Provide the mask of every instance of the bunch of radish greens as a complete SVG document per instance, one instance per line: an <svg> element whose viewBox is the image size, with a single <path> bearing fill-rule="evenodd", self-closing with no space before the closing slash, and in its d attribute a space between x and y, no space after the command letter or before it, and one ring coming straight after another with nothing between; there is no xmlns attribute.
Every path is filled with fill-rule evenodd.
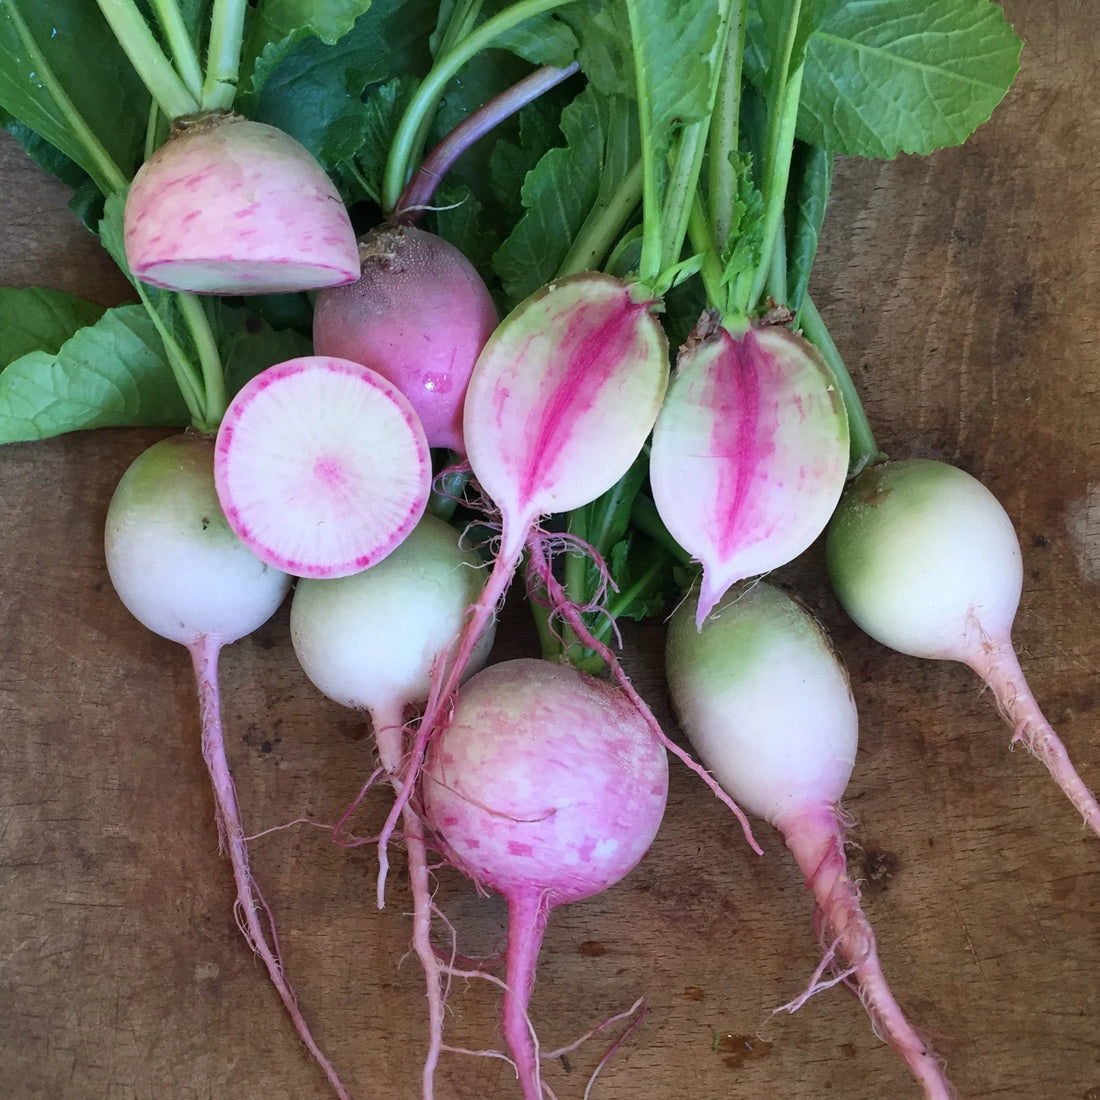
<svg viewBox="0 0 1100 1100"><path fill-rule="evenodd" d="M930 1098L952 1095L938 1058L894 1000L845 861L842 798L856 755L857 720L847 677L820 626L797 600L759 578L798 557L826 530L828 570L841 603L869 634L904 653L968 662L986 682L1015 730L1098 833L1100 810L1029 694L1009 638L1021 583L1020 549L1001 505L967 473L936 461L883 460L839 355L807 290L835 156L891 157L959 143L987 118L1013 81L1021 43L990 0L521 0L517 1L323 0L0 0L0 106L5 124L34 158L73 188L73 207L131 279L140 303L106 310L39 288L0 291L6 365L0 378L0 440L33 440L83 428L134 425L186 428L137 456L111 500L104 543L116 592L141 623L190 651L221 844L233 867L240 926L337 1096L349 1095L300 1013L249 853L222 737L217 671L219 649L261 626L294 587L290 632L302 667L321 692L369 716L383 778L395 796L378 843L378 904L384 904L388 846L400 828L415 898L411 938L425 974L428 1016L420 1089L430 1099L444 1043L444 990L460 970L434 944L430 862L439 856L508 900L510 923L502 999L503 1034L525 1098L549 1097L528 1012L539 944L551 910L611 887L643 858L665 811L670 750L727 804L756 848L744 811L778 827L814 893L824 958L791 1009L825 986L847 982ZM618 664L616 622L668 614L667 682L680 723L706 768L667 737ZM490 661L495 615L517 572L522 574L545 660Z"/></svg>

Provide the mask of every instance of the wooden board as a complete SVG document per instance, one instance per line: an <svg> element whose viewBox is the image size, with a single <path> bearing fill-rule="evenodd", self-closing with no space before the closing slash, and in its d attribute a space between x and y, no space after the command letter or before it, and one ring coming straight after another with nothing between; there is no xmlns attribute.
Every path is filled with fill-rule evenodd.
<svg viewBox="0 0 1100 1100"><path fill-rule="evenodd" d="M218 857L189 666L183 649L146 634L120 606L105 575L100 538L107 501L122 470L160 432L104 431L0 450L0 1095L18 1100L209 1100L236 1097L294 1100L329 1096L233 923L229 869ZM1100 352L1093 328L1100 284L1100 210L1094 193L1100 133L1099 14L1078 0L1005 4L1026 43L1021 76L1010 97L964 149L886 163L841 163L813 292L862 390L881 445L894 456L940 456L978 475L1003 501L1019 531L1028 579L1015 634L1026 672L1087 781L1100 788L1097 677L1100 659ZM862 720L862 743L846 805L858 820L853 856L890 980L913 1019L933 1036L962 1097L1004 1100L1083 1100L1100 1096L1100 849L1033 759L1008 749L1009 733L966 669L902 657L873 644L845 619L827 589L817 549L785 574L821 613L851 671ZM666 821L644 863L607 895L553 914L531 1012L544 1046L557 1047L645 994L650 1012L600 1076L593 1100L794 1096L862 1100L917 1095L905 1069L872 1034L858 1000L841 988L819 995L792 1017L768 1014L801 991L818 960L809 898L782 844L761 826L765 858L752 857L727 813L677 766ZM398 862L385 912L375 910L373 850L340 851L320 828L297 826L255 840L253 855L304 1010L356 1098L416 1098L425 1013ZM225 723L247 829L256 834L301 816L334 822L373 765L357 719L319 697L294 664L284 609L267 627L224 653ZM116 303L127 287L65 208L66 195L5 138L0 143L0 285L46 284ZM502 946L504 909L442 872L436 897L468 955L491 955ZM477 982L452 989L447 1037L457 1046L498 1047L496 990ZM441 1100L519 1096L503 1062L447 1054L437 1081ZM660 624L629 632L625 659L638 687L665 720ZM557 1096L579 1099L605 1044L598 1039L545 1069ZM510 615L495 656L534 652L523 610ZM356 819L363 834L379 827L387 799L378 791Z"/></svg>

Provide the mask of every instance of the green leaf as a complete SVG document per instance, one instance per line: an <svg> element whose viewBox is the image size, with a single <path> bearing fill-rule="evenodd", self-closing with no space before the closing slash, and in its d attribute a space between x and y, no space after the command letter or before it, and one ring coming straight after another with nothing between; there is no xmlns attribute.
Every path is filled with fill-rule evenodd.
<svg viewBox="0 0 1100 1100"><path fill-rule="evenodd" d="M41 136L91 176L105 193L110 190L109 182L78 138L18 31L17 21L22 18L41 56L79 114L124 174L131 174L141 159L149 98L94 2L60 3L55 0L0 0L0 107Z"/></svg>
<svg viewBox="0 0 1100 1100"><path fill-rule="evenodd" d="M0 374L0 443L40 439L80 429L114 426L184 426L190 418L167 363L159 336L143 307L131 304L107 311L93 326L82 329L64 343L56 353L33 351L14 361Z"/></svg>
<svg viewBox="0 0 1100 1100"><path fill-rule="evenodd" d="M0 291L0 364L5 365L22 356L37 351L55 354L67 340L85 326L94 324L104 313L104 308L74 295L41 287L18 288L2 287Z"/></svg>
<svg viewBox="0 0 1100 1100"><path fill-rule="evenodd" d="M448 184L440 187L433 202L437 207L434 213L435 231L460 250L475 267L483 270L488 268L494 249L499 243L499 239L490 227L486 226L481 203L468 186L461 184L457 186Z"/></svg>
<svg viewBox="0 0 1100 1100"><path fill-rule="evenodd" d="M596 90L606 95L621 95L636 97L636 89L633 54L628 13L624 0L581 0L563 7L558 13L559 18L572 29L579 42L577 55L582 71Z"/></svg>
<svg viewBox="0 0 1100 1100"><path fill-rule="evenodd" d="M797 313L805 292L816 253L832 181L833 154L818 147L796 141L787 194L786 225L787 239L787 306Z"/></svg>
<svg viewBox="0 0 1100 1100"><path fill-rule="evenodd" d="M494 257L493 265L511 302L519 301L554 277L586 218L595 206L614 191L640 155L634 103L620 96L605 97L589 87L563 110L560 126L567 145L547 152L523 182L522 199L526 212Z"/></svg>
<svg viewBox="0 0 1100 1100"><path fill-rule="evenodd" d="M579 43L575 33L552 13L543 13L516 26L495 40L494 46L511 52L534 65L545 65L564 67L572 63L576 55Z"/></svg>
<svg viewBox="0 0 1100 1100"><path fill-rule="evenodd" d="M847 155L890 159L900 152L925 154L942 147L960 144L988 117L1010 87L1018 68L1021 43L999 7L990 0L822 0L816 11L816 28L808 39L797 132L799 139ZM746 51L746 73L761 88L769 50L758 9L749 23L750 46ZM768 0L756 0L763 9Z"/></svg>
<svg viewBox="0 0 1100 1100"><path fill-rule="evenodd" d="M359 141L354 153L354 169L342 167L351 157L334 165L335 171L348 182L347 189L358 198L366 197L376 202L380 201L386 164L392 140L402 116L420 82L415 77L405 76L396 78L374 88L366 98L362 120L358 135Z"/></svg>
<svg viewBox="0 0 1100 1100"><path fill-rule="evenodd" d="M244 384L267 368L290 359L313 354L311 341L292 329L276 330L248 306L231 307L219 302L218 316L219 350L225 371L227 398L231 399Z"/></svg>

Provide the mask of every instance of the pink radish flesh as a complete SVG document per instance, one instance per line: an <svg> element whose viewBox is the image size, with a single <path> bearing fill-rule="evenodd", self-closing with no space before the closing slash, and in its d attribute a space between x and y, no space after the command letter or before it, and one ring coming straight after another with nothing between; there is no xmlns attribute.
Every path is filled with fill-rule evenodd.
<svg viewBox="0 0 1100 1100"><path fill-rule="evenodd" d="M191 433L159 441L139 456L122 477L109 505L105 533L105 552L109 574L123 604L150 630L186 646L191 656L199 696L202 730L202 754L210 773L220 848L230 861L236 884L236 911L246 940L262 961L303 1043L319 1064L339 1098L349 1097L338 1076L312 1037L287 978L277 942L272 915L251 872L245 833L225 750L216 666L221 648L255 630L274 613L290 588L290 577L256 558L230 529L219 508L213 477L214 442Z"/></svg>
<svg viewBox="0 0 1100 1100"><path fill-rule="evenodd" d="M931 1049L905 1018L882 974L874 933L861 908L857 889L848 873L844 853L844 823L839 804L852 769L857 746L857 716L846 675L818 624L791 599L765 583L734 587L712 611L700 631L696 625L697 595L681 604L671 619L667 642L667 676L671 700L685 734L719 781L749 812L759 814L779 829L813 892L825 926L847 963L877 1032L905 1061L931 1100L949 1100L953 1094Z"/></svg>
<svg viewBox="0 0 1100 1100"><path fill-rule="evenodd" d="M504 895L510 909L503 1028L527 1100L543 1100L539 1071L527 1010L535 979L536 958L551 908L592 896L618 882L637 864L655 836L665 808L668 782L666 755L631 702L613 687L567 667L537 660L514 660L495 665L470 678L457 701L452 720L433 745L424 776L424 805L429 820L462 870Z"/></svg>
<svg viewBox="0 0 1100 1100"><path fill-rule="evenodd" d="M359 243L363 274L356 283L319 292L312 322L315 353L354 360L377 371L399 387L418 413L431 447L446 447L465 454L462 427L463 404L473 364L499 321L495 306L479 274L462 253L440 237L415 228L386 225L370 232Z"/></svg>
<svg viewBox="0 0 1100 1100"><path fill-rule="evenodd" d="M1041 761L1092 830L1100 836L1100 805L1073 766L1061 741L1039 709L1013 651L1011 632L1021 593L1023 574L1019 545L1009 517L991 492L969 474L948 464L929 460L889 462L866 470L846 491L830 527L826 550L830 579L843 606L862 629L885 645L912 656L956 660L968 664L991 689L997 705L1013 729L1013 742L1020 741Z"/></svg>
<svg viewBox="0 0 1100 1100"><path fill-rule="evenodd" d="M704 320L702 333L681 350L676 372L654 428L650 465L653 499L668 530L704 567L697 626L732 583L782 566L804 551L824 529L843 488L848 462L848 427L844 406L827 365L810 345L782 327L758 328L737 336Z"/></svg>
<svg viewBox="0 0 1100 1100"><path fill-rule="evenodd" d="M357 363L330 357L301 357L270 368L251 380L233 399L218 432L214 471L218 496L230 526L259 558L295 576L338 577L361 571L383 558L400 543L424 513L430 491L431 471L428 445L414 410L392 383Z"/></svg>
<svg viewBox="0 0 1100 1100"><path fill-rule="evenodd" d="M354 232L338 191L309 152L288 135L271 126L234 116L211 116L183 125L138 171L128 193L124 219L124 241L128 264L136 278L167 289L216 294L252 294L304 290L353 282L360 273Z"/></svg>

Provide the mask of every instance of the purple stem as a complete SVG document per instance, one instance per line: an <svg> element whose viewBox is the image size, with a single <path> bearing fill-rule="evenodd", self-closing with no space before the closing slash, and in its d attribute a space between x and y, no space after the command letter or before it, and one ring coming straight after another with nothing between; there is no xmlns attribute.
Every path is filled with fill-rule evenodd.
<svg viewBox="0 0 1100 1100"><path fill-rule="evenodd" d="M461 155L483 136L520 109L577 72L580 66L575 62L564 68L545 66L538 69L476 110L451 131L424 160L403 191L392 214L392 221L405 225L413 225L428 206L441 180Z"/></svg>
<svg viewBox="0 0 1100 1100"><path fill-rule="evenodd" d="M300 1038L325 1074L340 1100L350 1100L348 1093L331 1064L318 1047L298 1007L296 997L285 975L272 914L263 897L250 869L246 838L237 802L235 788L226 757L222 727L217 670L221 642L205 634L189 645L199 697L202 729L202 752L212 781L220 849L230 859L237 890L236 908L238 924L249 945L263 962ZM267 930L259 917L262 911Z"/></svg>

